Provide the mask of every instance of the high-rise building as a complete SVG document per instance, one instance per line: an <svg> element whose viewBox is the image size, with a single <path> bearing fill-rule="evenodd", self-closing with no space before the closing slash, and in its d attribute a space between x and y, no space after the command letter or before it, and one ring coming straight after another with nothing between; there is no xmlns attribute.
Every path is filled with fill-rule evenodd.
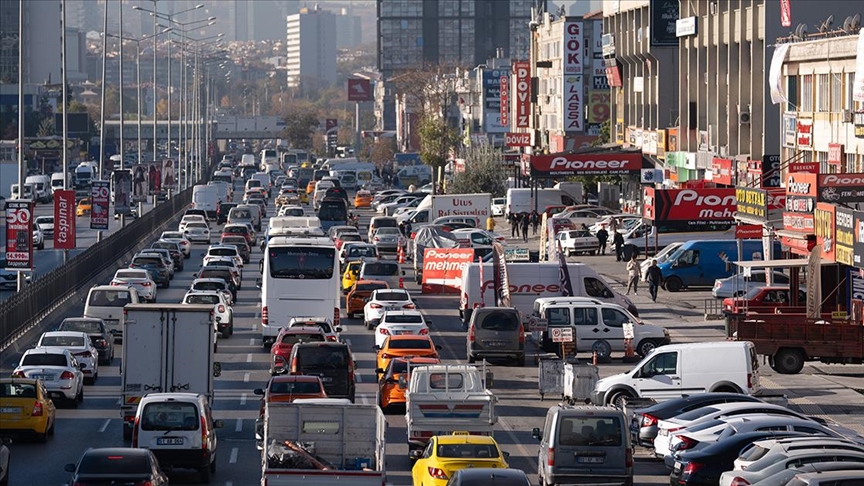
<svg viewBox="0 0 864 486"><path fill-rule="evenodd" d="M331 12L319 9L317 5L312 9L304 8L297 14L287 16L287 34L286 51L287 84L291 87L302 87L302 83L309 82L331 84L336 83L336 16Z"/></svg>
<svg viewBox="0 0 864 486"><path fill-rule="evenodd" d="M336 23L337 49L345 49L355 47L362 43L362 32L361 17L352 15L348 9L342 8L340 13L336 15Z"/></svg>
<svg viewBox="0 0 864 486"><path fill-rule="evenodd" d="M61 78L61 0L47 0L21 3L17 0L0 0L0 83L17 83L19 65L23 70L24 84L43 84L47 82L58 83ZM19 58L18 46L19 36L19 4L24 6L24 32L22 37L24 52L23 60Z"/></svg>
<svg viewBox="0 0 864 486"><path fill-rule="evenodd" d="M528 58L530 32L527 28L535 0L377 0L377 24L378 53L377 66L386 84L388 79L401 71L419 67L425 64L455 64L474 67L497 55L497 49L503 49L503 55L515 60ZM384 105L375 109L384 116L379 120L377 129L392 130L396 128L395 111L392 94L380 98Z"/></svg>

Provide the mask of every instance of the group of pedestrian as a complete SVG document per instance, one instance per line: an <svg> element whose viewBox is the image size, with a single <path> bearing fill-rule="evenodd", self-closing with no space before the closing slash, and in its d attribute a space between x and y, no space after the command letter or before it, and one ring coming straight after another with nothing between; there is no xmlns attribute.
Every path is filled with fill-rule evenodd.
<svg viewBox="0 0 864 486"><path fill-rule="evenodd" d="M507 219L511 226L511 238L515 238L519 237L521 231L521 236L524 242L528 242L528 232L529 226L533 228L533 235L536 237L540 220L539 215L535 209L530 213L524 212L518 214L508 210Z"/></svg>
<svg viewBox="0 0 864 486"><path fill-rule="evenodd" d="M658 266L656 259L652 259L651 264L646 271L645 278L648 285L649 294L652 301L656 302L658 290L662 283L663 279L662 272ZM638 295L638 284L641 278L641 266L638 261L638 256L634 254L627 263L626 267L628 274L628 281L626 294L629 295L632 289L634 295Z"/></svg>

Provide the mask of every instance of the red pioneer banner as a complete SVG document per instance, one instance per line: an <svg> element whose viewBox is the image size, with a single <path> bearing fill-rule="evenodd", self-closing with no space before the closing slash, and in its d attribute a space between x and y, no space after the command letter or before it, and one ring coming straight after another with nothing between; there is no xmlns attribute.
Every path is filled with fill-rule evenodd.
<svg viewBox="0 0 864 486"><path fill-rule="evenodd" d="M443 292L458 292L461 287L462 272L464 267L470 264L474 258L474 249L458 249L426 248L423 257L423 271L422 275L423 293L438 291Z"/></svg>
<svg viewBox="0 0 864 486"><path fill-rule="evenodd" d="M525 128L529 127L530 108L531 102L530 98L531 94L531 79L530 62L526 61L513 62L513 73L515 77L515 127L520 128Z"/></svg>
<svg viewBox="0 0 864 486"><path fill-rule="evenodd" d="M841 203L864 202L864 173L842 173L840 174L818 174L818 200L833 203Z"/></svg>
<svg viewBox="0 0 864 486"><path fill-rule="evenodd" d="M759 225L752 224L736 225L735 228L735 239L761 239L763 236L763 226Z"/></svg>
<svg viewBox="0 0 864 486"><path fill-rule="evenodd" d="M58 190L54 192L54 225L55 227L53 240L54 248L68 250L75 249L76 245L76 221L75 190Z"/></svg>
<svg viewBox="0 0 864 486"><path fill-rule="evenodd" d="M9 200L6 204L6 260L8 268L30 269L33 265L33 237L32 230L34 205L32 201L16 200Z"/></svg>
<svg viewBox="0 0 864 486"><path fill-rule="evenodd" d="M586 153L584 154L565 154L537 155L531 156L531 163L532 175L540 176L569 175L601 175L624 174L632 172L641 172L642 167L642 153L604 153L598 154Z"/></svg>
<svg viewBox="0 0 864 486"><path fill-rule="evenodd" d="M734 178L735 172L733 168L734 167L732 159L717 158L713 158L712 164L713 182L725 185L735 185Z"/></svg>
<svg viewBox="0 0 864 486"><path fill-rule="evenodd" d="M733 222L737 206L736 192L734 188L670 189L657 189L645 186L643 194L643 218L653 221L662 222L686 222L688 226L699 226L713 224Z"/></svg>

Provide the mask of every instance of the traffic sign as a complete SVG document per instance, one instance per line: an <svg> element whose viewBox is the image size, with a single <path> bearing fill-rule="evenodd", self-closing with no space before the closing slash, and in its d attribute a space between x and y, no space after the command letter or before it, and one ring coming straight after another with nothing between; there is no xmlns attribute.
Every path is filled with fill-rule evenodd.
<svg viewBox="0 0 864 486"><path fill-rule="evenodd" d="M542 319L535 316L531 316L528 320L528 328L529 332L546 332L548 327L547 322L549 322L545 319Z"/></svg>
<svg viewBox="0 0 864 486"><path fill-rule="evenodd" d="M566 327L555 327L550 330L552 341L559 343L573 342L573 332L572 328Z"/></svg>
<svg viewBox="0 0 864 486"><path fill-rule="evenodd" d="M634 339L635 335L634 331L634 327L633 323L629 322L627 322L622 324L622 328L625 340L626 339Z"/></svg>

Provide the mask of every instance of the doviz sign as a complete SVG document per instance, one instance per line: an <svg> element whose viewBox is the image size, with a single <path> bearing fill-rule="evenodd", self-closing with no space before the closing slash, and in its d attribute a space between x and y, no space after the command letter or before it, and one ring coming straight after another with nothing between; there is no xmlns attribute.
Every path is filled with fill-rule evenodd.
<svg viewBox="0 0 864 486"><path fill-rule="evenodd" d="M523 147L530 146L530 138L531 138L529 133L519 133L507 132L505 135L505 145L508 147Z"/></svg>
<svg viewBox="0 0 864 486"><path fill-rule="evenodd" d="M7 268L32 269L33 243L32 227L33 223L33 202L26 200L9 200L6 205L6 256Z"/></svg>
<svg viewBox="0 0 864 486"><path fill-rule="evenodd" d="M549 329L549 333L553 342L558 343L566 343L573 342L573 332L572 328L568 327L557 327Z"/></svg>

